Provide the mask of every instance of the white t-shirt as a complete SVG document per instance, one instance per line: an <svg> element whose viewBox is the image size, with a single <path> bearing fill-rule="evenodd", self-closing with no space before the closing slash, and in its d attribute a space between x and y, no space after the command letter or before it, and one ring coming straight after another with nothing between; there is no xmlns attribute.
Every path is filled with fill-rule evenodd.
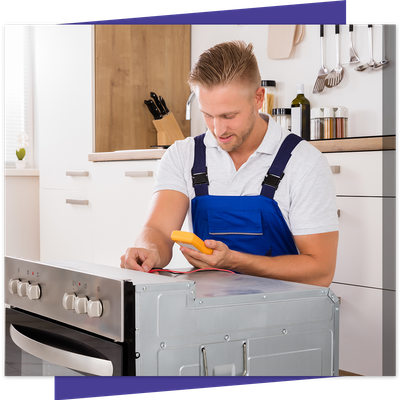
<svg viewBox="0 0 400 400"><path fill-rule="evenodd" d="M327 161L320 151L306 141L302 141L295 148L285 170L285 175L281 181L274 197L293 235L301 235L322 233L338 230L338 223L335 188L331 170ZM206 160L209 183L209 195L238 196L260 195L263 180L283 141L290 132L280 126L275 120L264 114L260 114L264 119L269 120L267 132L260 146L237 171L230 155L219 147L216 140L210 131L207 131L204 142L206 147ZM194 138L190 137L171 145L162 158L158 170L154 192L162 190L174 190L184 193L191 201L195 196L192 181L191 171L194 158ZM192 229L191 208L189 206L188 215L189 229Z"/></svg>

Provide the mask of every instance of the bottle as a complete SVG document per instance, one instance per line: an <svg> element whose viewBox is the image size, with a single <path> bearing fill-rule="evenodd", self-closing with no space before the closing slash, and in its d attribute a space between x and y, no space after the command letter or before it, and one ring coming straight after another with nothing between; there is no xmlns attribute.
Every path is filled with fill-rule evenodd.
<svg viewBox="0 0 400 400"><path fill-rule="evenodd" d="M335 111L335 120L336 134L336 138L343 138L347 137L348 121L348 111L346 107L338 107Z"/></svg>
<svg viewBox="0 0 400 400"><path fill-rule="evenodd" d="M261 82L261 86L265 88L264 102L263 103L262 112L272 115L272 110L274 106L275 97L276 85L276 81L270 80L262 80Z"/></svg>
<svg viewBox="0 0 400 400"><path fill-rule="evenodd" d="M297 84L297 97L292 101L291 108L291 131L297 134L306 140L310 140L310 103L308 99L304 96L304 84Z"/></svg>
<svg viewBox="0 0 400 400"><path fill-rule="evenodd" d="M335 138L334 129L334 109L330 107L325 107L324 110L324 139L330 139Z"/></svg>
<svg viewBox="0 0 400 400"><path fill-rule="evenodd" d="M323 139L324 137L324 116L323 111L324 110L319 107L314 107L311 111L311 127L310 140L316 140Z"/></svg>

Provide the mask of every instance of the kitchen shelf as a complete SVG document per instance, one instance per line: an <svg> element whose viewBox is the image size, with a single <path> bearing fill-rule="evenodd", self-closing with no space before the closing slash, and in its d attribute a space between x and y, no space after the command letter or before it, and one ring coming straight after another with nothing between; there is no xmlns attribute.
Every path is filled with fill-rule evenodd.
<svg viewBox="0 0 400 400"><path fill-rule="evenodd" d="M395 150L396 146L396 136L395 135L391 136L360 137L354 138L332 139L319 140L315 140L308 142L311 144L323 153L335 152L360 151L368 151L391 150Z"/></svg>
<svg viewBox="0 0 400 400"><path fill-rule="evenodd" d="M323 153L354 151L367 151L390 150L395 150L396 146L396 135L391 136L360 137L354 138L331 139L308 141L310 143ZM164 149L143 149L141 150L127 150L111 152L102 152L89 154L89 161L95 162L110 161L144 160L147 159L161 159L166 150Z"/></svg>

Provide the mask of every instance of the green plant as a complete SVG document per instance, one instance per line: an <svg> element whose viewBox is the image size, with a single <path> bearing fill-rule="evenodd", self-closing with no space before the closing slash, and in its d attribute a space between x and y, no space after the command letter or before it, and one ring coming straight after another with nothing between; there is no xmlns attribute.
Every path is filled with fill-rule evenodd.
<svg viewBox="0 0 400 400"><path fill-rule="evenodd" d="M26 154L26 147L28 147L28 135L25 133L23 132L17 135L17 137L18 147L16 151L16 155L18 159L19 160L23 160Z"/></svg>
<svg viewBox="0 0 400 400"><path fill-rule="evenodd" d="M23 160L24 156L25 158L26 152L24 148L20 148L19 150L16 150L16 155L18 159L19 160Z"/></svg>

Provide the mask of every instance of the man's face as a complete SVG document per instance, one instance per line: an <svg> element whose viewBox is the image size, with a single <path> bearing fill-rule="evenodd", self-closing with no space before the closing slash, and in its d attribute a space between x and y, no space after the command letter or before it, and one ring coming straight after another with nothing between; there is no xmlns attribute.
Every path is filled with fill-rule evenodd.
<svg viewBox="0 0 400 400"><path fill-rule="evenodd" d="M206 124L208 128L214 135L220 147L224 150L230 152L239 148L252 133L255 123L258 110L262 106L263 92L261 88L254 93L244 83L234 83L229 85L217 86L209 89L199 86L195 88L200 110L202 113Z"/></svg>

